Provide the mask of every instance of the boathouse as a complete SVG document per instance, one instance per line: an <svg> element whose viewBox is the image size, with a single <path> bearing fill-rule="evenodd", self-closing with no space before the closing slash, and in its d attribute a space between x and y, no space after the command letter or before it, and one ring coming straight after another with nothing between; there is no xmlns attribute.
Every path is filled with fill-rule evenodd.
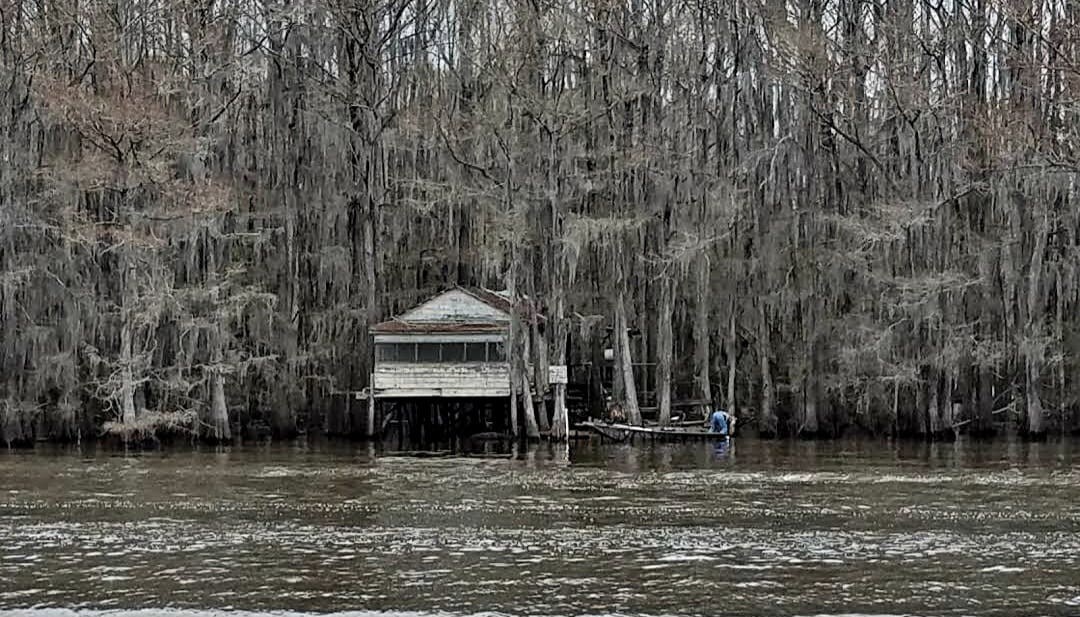
<svg viewBox="0 0 1080 617"><path fill-rule="evenodd" d="M506 295L488 290L456 287L443 292L400 315L370 327L374 345L374 359L369 391L369 434L380 432L390 423L435 426L450 432L455 426L465 431L501 428L508 417L511 392L510 367L507 350L512 307Z"/></svg>

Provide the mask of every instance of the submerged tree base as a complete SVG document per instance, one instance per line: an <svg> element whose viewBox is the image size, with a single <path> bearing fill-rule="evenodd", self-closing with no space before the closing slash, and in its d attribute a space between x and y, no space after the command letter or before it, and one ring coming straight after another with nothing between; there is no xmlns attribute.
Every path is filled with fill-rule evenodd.
<svg viewBox="0 0 1080 617"><path fill-rule="evenodd" d="M1022 431L1020 434L1021 439L1027 442L1044 442L1048 440L1049 432L1044 430L1038 432Z"/></svg>
<svg viewBox="0 0 1080 617"><path fill-rule="evenodd" d="M127 422L119 421L106 422L103 428L106 435L118 438L126 443L136 442L153 441L157 440L164 436L180 434L187 435L192 435L196 433L199 421L196 411L186 410L174 412L164 412L144 410L132 420Z"/></svg>
<svg viewBox="0 0 1080 617"><path fill-rule="evenodd" d="M8 400L0 402L0 439L9 447L31 445L35 437L34 425L37 419L37 414L31 406L21 405L13 401Z"/></svg>

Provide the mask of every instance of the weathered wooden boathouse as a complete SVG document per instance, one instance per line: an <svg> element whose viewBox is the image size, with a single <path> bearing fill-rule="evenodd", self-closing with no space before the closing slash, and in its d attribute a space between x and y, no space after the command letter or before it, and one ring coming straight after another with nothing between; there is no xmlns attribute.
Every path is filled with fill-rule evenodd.
<svg viewBox="0 0 1080 617"><path fill-rule="evenodd" d="M399 434L422 440L455 433L499 432L505 430L510 415L511 373L507 350L512 308L511 302L505 295L488 290L456 287L443 292L400 315L370 327L374 345L373 369L365 396L368 401L368 435L385 434L391 426Z"/></svg>

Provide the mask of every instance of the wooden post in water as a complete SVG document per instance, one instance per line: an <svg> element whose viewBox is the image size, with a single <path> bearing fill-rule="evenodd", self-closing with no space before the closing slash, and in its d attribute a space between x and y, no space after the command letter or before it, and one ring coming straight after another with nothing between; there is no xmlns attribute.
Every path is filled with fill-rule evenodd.
<svg viewBox="0 0 1080 617"><path fill-rule="evenodd" d="M375 437L375 398L373 385L369 385L368 392L367 435L370 440ZM372 375L369 384L373 384L373 373Z"/></svg>

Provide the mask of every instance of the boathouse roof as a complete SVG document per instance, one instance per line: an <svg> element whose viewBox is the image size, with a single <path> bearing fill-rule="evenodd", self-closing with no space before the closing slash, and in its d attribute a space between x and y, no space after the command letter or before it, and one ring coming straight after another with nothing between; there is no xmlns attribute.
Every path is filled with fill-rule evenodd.
<svg viewBox="0 0 1080 617"><path fill-rule="evenodd" d="M508 328L513 307L507 293L478 288L453 287L439 293L406 312L391 319L372 326L369 330L374 334L439 333L484 333L501 332Z"/></svg>

